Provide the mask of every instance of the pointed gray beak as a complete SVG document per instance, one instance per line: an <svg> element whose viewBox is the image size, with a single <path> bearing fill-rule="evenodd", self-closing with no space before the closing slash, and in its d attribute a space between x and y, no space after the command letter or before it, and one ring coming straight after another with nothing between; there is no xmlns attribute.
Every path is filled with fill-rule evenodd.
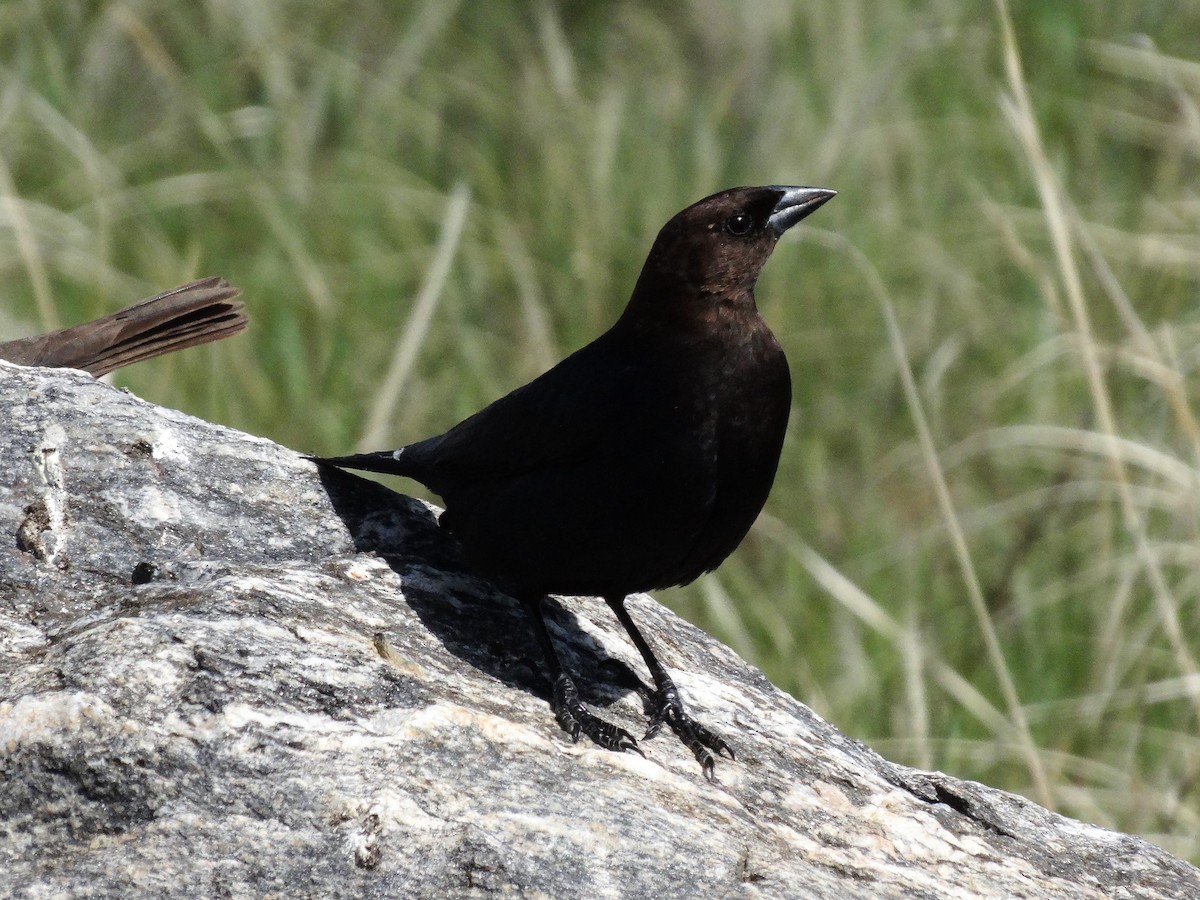
<svg viewBox="0 0 1200 900"><path fill-rule="evenodd" d="M768 218L768 222L777 237L806 217L836 195L836 191L822 188L778 185L771 185L769 189L779 191L781 195L772 213Z"/></svg>

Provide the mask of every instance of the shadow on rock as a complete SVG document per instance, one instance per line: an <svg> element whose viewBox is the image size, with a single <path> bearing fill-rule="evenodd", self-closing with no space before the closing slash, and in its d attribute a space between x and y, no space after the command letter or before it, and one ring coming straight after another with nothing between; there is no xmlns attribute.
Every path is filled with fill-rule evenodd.
<svg viewBox="0 0 1200 900"><path fill-rule="evenodd" d="M550 689L540 665L540 653L521 603L501 591L492 580L472 570L455 538L438 527L436 515L419 500L353 474L322 465L318 474L336 515L345 523L357 552L377 554L402 580L405 601L424 625L451 654L492 677L549 701ZM601 646L587 635L578 616L555 597L547 606L548 619L565 666L575 675L585 702L604 708L630 690L647 697L651 691L627 664L606 654Z"/></svg>

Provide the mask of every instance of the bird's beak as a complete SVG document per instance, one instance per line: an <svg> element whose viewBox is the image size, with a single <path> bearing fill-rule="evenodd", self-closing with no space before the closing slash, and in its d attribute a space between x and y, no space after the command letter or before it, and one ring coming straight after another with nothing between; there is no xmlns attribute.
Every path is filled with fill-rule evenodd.
<svg viewBox="0 0 1200 900"><path fill-rule="evenodd" d="M768 219L768 223L777 237L806 217L836 195L836 191L825 188L772 185L770 189L779 191L781 195Z"/></svg>

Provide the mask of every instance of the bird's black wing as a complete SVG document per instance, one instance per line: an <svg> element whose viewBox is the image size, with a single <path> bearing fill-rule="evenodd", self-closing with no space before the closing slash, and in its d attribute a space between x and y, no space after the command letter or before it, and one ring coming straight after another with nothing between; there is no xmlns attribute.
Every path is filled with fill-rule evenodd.
<svg viewBox="0 0 1200 900"><path fill-rule="evenodd" d="M622 430L632 408L644 399L645 379L638 376L642 366L606 334L568 357L532 381L497 400L443 434L391 451L318 459L331 465L412 477L443 496L455 486L520 476L530 471L574 464L602 451L605 441L613 440L614 430Z"/></svg>

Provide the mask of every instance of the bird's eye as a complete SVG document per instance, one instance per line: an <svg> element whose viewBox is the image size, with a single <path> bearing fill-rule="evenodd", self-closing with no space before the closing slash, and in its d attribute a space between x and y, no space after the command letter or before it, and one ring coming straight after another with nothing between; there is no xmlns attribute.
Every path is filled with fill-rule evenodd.
<svg viewBox="0 0 1200 900"><path fill-rule="evenodd" d="M746 212L740 211L735 213L726 220L725 225L725 229L730 233L736 236L743 236L749 233L752 227L753 223L752 217Z"/></svg>

